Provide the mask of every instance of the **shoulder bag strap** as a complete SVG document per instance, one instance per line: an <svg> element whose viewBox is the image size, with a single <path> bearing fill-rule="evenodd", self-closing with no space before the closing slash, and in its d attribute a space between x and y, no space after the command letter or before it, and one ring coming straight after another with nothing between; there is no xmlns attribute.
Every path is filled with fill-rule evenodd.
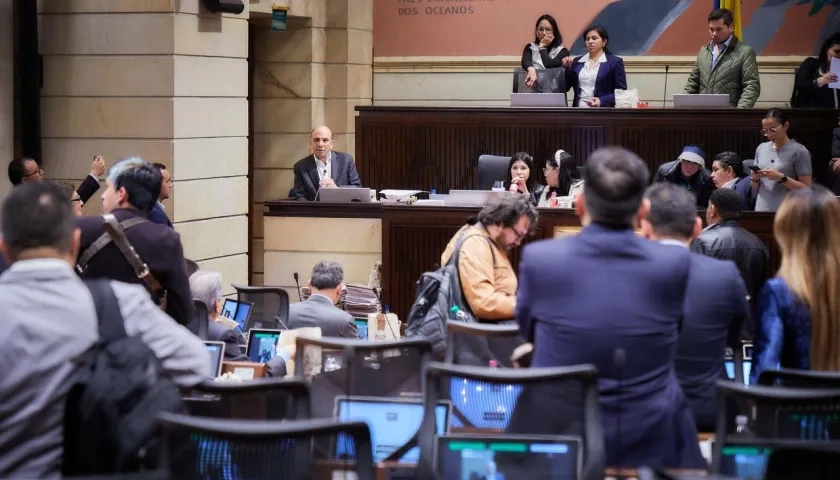
<svg viewBox="0 0 840 480"><path fill-rule="evenodd" d="M86 280L85 283L93 298L96 310L98 322L100 341L107 343L127 336L124 326L124 320L117 300L109 281L105 279L97 279L95 280Z"/></svg>
<svg viewBox="0 0 840 480"><path fill-rule="evenodd" d="M492 256L494 269L496 265L496 258L492 239L485 235L478 233L465 236L466 232L466 228L459 236L457 240L451 256L446 265L455 265L457 269L460 252L463 242L467 239L476 236L481 236L486 238Z"/></svg>
<svg viewBox="0 0 840 480"><path fill-rule="evenodd" d="M149 269L147 264L142 260L126 237L121 226L112 214L102 215L105 220L104 227L107 233L129 263L133 268L138 279L142 280L153 293L162 293L163 288L158 281L154 278Z"/></svg>
<svg viewBox="0 0 840 480"><path fill-rule="evenodd" d="M97 239L83 254L79 259L76 266L76 270L80 274L84 273L91 259L105 247L112 242L111 236L107 232L100 235ZM135 217L120 223L123 230L125 230L135 225L142 223L147 220L141 217Z"/></svg>

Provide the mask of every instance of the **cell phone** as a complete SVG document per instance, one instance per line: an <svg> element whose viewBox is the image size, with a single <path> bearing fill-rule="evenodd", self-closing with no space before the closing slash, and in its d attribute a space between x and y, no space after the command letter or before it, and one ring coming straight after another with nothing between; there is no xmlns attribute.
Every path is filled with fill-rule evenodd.
<svg viewBox="0 0 840 480"><path fill-rule="evenodd" d="M750 165L748 168L752 171L756 173L760 172L760 168L754 165Z"/></svg>

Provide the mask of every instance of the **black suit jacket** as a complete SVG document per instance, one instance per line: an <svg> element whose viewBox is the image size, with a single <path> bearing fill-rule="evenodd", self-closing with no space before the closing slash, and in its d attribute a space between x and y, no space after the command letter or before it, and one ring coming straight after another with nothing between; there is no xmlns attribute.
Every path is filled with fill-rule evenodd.
<svg viewBox="0 0 840 480"><path fill-rule="evenodd" d="M194 316L194 307L189 286L185 260L179 234L170 228L149 222L143 222L126 230L125 235L140 257L148 266L153 276L168 293L166 312L181 325L188 325ZM102 249L90 260L87 270L82 274L82 278L106 278L133 284L143 284L116 245L112 242ZM103 227L104 219L100 216L79 217L77 224L81 231L81 242L79 257L105 232ZM135 209L116 209L112 213L119 222L139 216L148 217Z"/></svg>
<svg viewBox="0 0 840 480"><path fill-rule="evenodd" d="M320 179L314 157L311 155L296 162L294 166L294 186L289 193L289 199L314 201L319 188ZM353 157L347 153L332 151L331 166L331 177L335 182L337 186L344 186L361 187L362 184L356 169Z"/></svg>
<svg viewBox="0 0 840 480"><path fill-rule="evenodd" d="M96 192L100 187L99 180L88 174L76 190L83 204L86 204L88 201Z"/></svg>
<svg viewBox="0 0 840 480"><path fill-rule="evenodd" d="M6 270L10 267L9 266L5 258L1 255L0 256L0 274L1 274Z"/></svg>
<svg viewBox="0 0 840 480"><path fill-rule="evenodd" d="M169 218L162 207L158 201L149 213L149 219L151 222L173 228L173 226Z"/></svg>

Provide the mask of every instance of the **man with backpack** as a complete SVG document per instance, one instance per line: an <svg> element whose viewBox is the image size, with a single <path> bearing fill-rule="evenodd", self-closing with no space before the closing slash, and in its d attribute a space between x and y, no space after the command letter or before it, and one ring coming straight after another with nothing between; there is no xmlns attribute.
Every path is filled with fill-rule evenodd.
<svg viewBox="0 0 840 480"><path fill-rule="evenodd" d="M134 455L143 452L158 411L182 408L178 387L190 387L210 376L210 360L203 343L154 304L143 286L104 280L84 282L74 271L81 236L70 204L60 186L46 182L25 184L15 188L3 203L1 251L12 266L0 277L0 324L5 332L0 338L0 354L5 373L0 378L0 478L59 478L69 462L66 447L69 443L76 454L81 450L100 465L80 462L94 472L124 471Z"/></svg>

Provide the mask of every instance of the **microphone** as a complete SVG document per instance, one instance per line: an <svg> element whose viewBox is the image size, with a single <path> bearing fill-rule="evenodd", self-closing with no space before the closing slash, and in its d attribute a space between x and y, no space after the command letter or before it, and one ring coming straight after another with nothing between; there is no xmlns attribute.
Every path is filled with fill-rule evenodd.
<svg viewBox="0 0 840 480"><path fill-rule="evenodd" d="M302 303L302 298L300 289L298 272L294 272L293 275L297 289L299 299Z"/></svg>
<svg viewBox="0 0 840 480"><path fill-rule="evenodd" d="M669 68L669 65L665 65L664 87L663 90L663 109L666 105L667 89L667 84Z"/></svg>
<svg viewBox="0 0 840 480"><path fill-rule="evenodd" d="M623 467L623 462L622 461L623 457L621 441L621 384L623 380L623 373L626 360L626 353L624 349L619 347L614 350L614 363L617 368L617 372L618 374L616 386L617 390L616 403L616 433L615 438L616 450L616 454L619 461L617 467Z"/></svg>
<svg viewBox="0 0 840 480"><path fill-rule="evenodd" d="M321 180L324 178L326 178L326 174L327 172L325 168L319 175L319 180ZM313 201L317 201L320 193L321 187L319 181L319 187L315 197Z"/></svg>

